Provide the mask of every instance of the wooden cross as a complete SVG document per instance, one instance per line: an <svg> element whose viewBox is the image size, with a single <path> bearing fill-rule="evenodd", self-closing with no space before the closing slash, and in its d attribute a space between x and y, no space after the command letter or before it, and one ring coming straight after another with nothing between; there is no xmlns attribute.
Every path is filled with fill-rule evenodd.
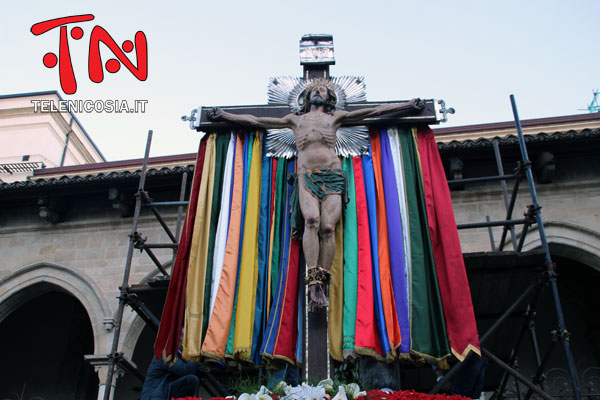
<svg viewBox="0 0 600 400"><path fill-rule="evenodd" d="M303 335L304 339L305 355L303 362L304 372L303 376L304 380L312 383L332 376L328 345L327 309L319 309L305 314L306 329ZM331 35L304 35L300 45L301 61L304 79L329 78L329 66L335 64L333 57L333 43ZM425 101L425 107L419 112L409 114L403 113L388 114L359 121L355 125L367 125L394 126L428 124L436 124L445 119L448 110L442 110L441 103L431 99ZM190 122L190 126L199 131L229 134L233 130L241 126L224 120L214 121L209 118L208 114L215 106L199 108L193 111L191 116L181 118ZM291 112L290 108L286 105L252 105L248 106L220 106L221 109L233 114L249 114L259 117L283 117ZM345 111L353 111L363 108L372 107L387 103L397 103L402 101L392 102L365 102L348 104ZM304 296L304 310L306 310L307 296ZM316 51L311 54L311 49Z"/></svg>

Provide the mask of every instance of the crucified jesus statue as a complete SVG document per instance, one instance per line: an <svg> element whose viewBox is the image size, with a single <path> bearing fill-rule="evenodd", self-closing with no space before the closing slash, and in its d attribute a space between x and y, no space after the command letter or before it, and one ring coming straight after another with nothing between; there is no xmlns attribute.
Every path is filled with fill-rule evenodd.
<svg viewBox="0 0 600 400"><path fill-rule="evenodd" d="M337 130L344 124L399 111L409 111L416 112L423 109L424 103L419 99L413 99L408 102L392 103L351 111L336 110L336 96L333 84L324 79L317 79L308 86L303 94L304 102L298 114L289 114L281 118L234 114L215 108L209 114L209 118L216 120L225 120L242 125L268 129L288 128L292 130L296 139L297 155L297 177L296 181L300 208L304 221L304 231L302 235L302 245L307 267L307 282L310 292L309 308L313 309L328 306L326 287L330 279L330 269L334 259L336 246L334 232L341 215L346 194L347 178L335 149Z"/></svg>

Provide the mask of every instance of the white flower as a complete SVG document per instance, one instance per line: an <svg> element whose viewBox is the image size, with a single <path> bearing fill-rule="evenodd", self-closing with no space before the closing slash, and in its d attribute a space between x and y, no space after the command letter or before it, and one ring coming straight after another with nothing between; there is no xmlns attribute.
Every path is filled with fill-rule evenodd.
<svg viewBox="0 0 600 400"><path fill-rule="evenodd" d="M259 391L256 395L256 399L259 400L272 400L272 398L270 395L271 392L264 386L261 386L260 390Z"/></svg>
<svg viewBox="0 0 600 400"><path fill-rule="evenodd" d="M286 396L282 399L289 400L322 400L326 398L326 392L324 387L320 386L315 387L307 385L308 384L304 383L300 386L292 387L286 392Z"/></svg>
<svg viewBox="0 0 600 400"><path fill-rule="evenodd" d="M345 390L343 386L339 386L338 388L338 392L334 398L331 400L347 400L347 398Z"/></svg>
<svg viewBox="0 0 600 400"><path fill-rule="evenodd" d="M358 384L354 383L349 383L351 384L344 385L344 389L347 396L351 399L357 399L358 397L365 396L367 392L363 391L360 391L360 388Z"/></svg>
<svg viewBox="0 0 600 400"><path fill-rule="evenodd" d="M255 394L252 394L244 393L239 396L238 400L273 400L269 393L271 393L265 386L261 386L260 390Z"/></svg>
<svg viewBox="0 0 600 400"><path fill-rule="evenodd" d="M330 393L333 392L333 382L330 378L322 380L316 385L319 386L320 386L324 388L326 392Z"/></svg>

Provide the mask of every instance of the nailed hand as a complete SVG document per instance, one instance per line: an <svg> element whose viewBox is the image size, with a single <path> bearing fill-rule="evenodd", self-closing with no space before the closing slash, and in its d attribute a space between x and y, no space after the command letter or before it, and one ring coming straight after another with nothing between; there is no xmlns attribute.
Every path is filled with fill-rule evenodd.
<svg viewBox="0 0 600 400"><path fill-rule="evenodd" d="M223 117L223 112L221 108L213 107L207 111L207 115L209 119L214 121L221 120Z"/></svg>
<svg viewBox="0 0 600 400"><path fill-rule="evenodd" d="M422 99L418 98L412 98L409 103L412 108L416 110L423 110L425 106L425 102Z"/></svg>

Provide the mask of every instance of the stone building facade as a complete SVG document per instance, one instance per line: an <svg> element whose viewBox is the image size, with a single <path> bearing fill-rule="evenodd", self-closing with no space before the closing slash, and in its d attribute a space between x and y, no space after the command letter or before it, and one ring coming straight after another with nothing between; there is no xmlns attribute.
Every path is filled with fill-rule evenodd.
<svg viewBox="0 0 600 400"><path fill-rule="evenodd" d="M27 180L0 183L0 343L5 361L0 368L0 397L23 392L26 397L57 393L58 398L94 398L104 391L107 361L102 358L111 350L119 292L131 233L133 207L142 159L116 162L100 162L35 170ZM594 316L600 306L593 293L595 283L600 284L600 144L600 113L523 121L530 157L532 161L550 249L556 259L563 304L582 383L596 387L600 373L600 324ZM436 129L435 133L449 180L498 174L492 144L497 139L507 173L513 170L519 155L513 123L495 123L483 125ZM509 271L498 275L479 267L497 244L503 228L493 228L493 249L487 228L460 230L461 243L467 264L479 326L481 332L520 286L516 282L523 277ZM500 182L452 187L452 193L457 224L505 219L506 213ZM150 159L147 189L155 201L176 201L179 197L183 173L192 171L195 153ZM143 373L151 357L154 334L134 312L127 311L123 320L120 351ZM135 252L129 284L142 285L161 275L147 255ZM151 243L165 242L169 239L150 211L143 209L138 230ZM547 326L553 326L551 298L542 296L538 330L542 344L551 341ZM116 399L136 398L141 383L128 373L117 380ZM513 215L518 219L531 203L527 186L523 182ZM166 222L175 232L179 209L174 206L160 211ZM534 226L526 236L523 249L529 251L541 246ZM154 251L168 271L173 255L171 249ZM502 336L509 336L502 330L490 345L504 352ZM534 362L531 355L523 358L524 371L529 371ZM561 360L558 354L551 367L560 370ZM499 266L502 271L512 268L509 264ZM516 314L513 322L523 319ZM420 382L425 388L430 382Z"/></svg>

